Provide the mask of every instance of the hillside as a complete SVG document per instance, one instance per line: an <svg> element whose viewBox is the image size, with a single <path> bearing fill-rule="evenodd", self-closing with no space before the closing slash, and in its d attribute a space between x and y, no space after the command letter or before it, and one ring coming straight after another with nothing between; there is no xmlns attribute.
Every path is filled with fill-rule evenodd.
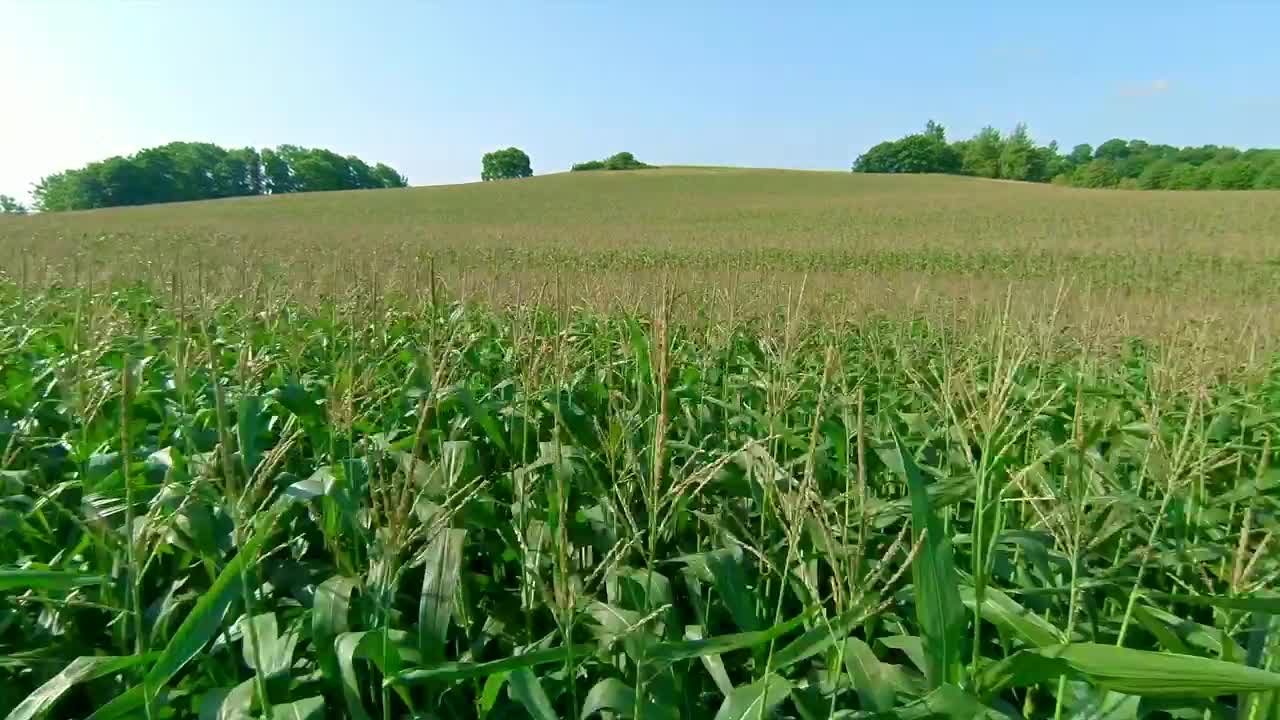
<svg viewBox="0 0 1280 720"><path fill-rule="evenodd" d="M1002 298L1011 285L1028 289L1040 303L1063 283L1117 296L1100 302L1128 302L1174 314L1191 297L1196 309L1267 308L1280 283L1275 228L1280 227L1280 193L1105 192L967 178L719 168L669 168L636 172L555 174L517 181L403 189L285 195L67 213L0 221L0 253L6 267L65 273L76 264L119 275L138 261L162 274L197 263L209 277L256 267L270 268L278 280L314 288L346 267L404 285L432 258L443 281L476 296L499 297L558 282L572 300L613 301L647 293L657 274L697 290L722 289L769 298L809 277L810 295L855 290L852 302L884 306L918 296Z"/></svg>
<svg viewBox="0 0 1280 720"><path fill-rule="evenodd" d="M337 240L384 235L417 237L446 246L505 245L564 245L580 248L582 243L654 247L746 247L870 249L885 244L897 249L922 246L972 249L1035 242L1058 248L1094 249L1103 242L1115 250L1152 241L1182 243L1184 249L1236 255L1253 253L1256 237L1275 228L1280 217L1280 193L1100 193L1045 186L946 176L859 175L850 173L719 168L674 168L625 173L554 174L521 181L412 188L403 190L312 193L111 209L35 217L23 225L6 224L0 232L7 242L22 235L182 232L206 230L246 237L300 237Z"/></svg>

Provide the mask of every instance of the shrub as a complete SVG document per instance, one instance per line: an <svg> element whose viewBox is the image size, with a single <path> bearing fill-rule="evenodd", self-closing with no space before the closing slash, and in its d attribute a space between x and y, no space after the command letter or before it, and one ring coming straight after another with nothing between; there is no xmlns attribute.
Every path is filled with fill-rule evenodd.
<svg viewBox="0 0 1280 720"><path fill-rule="evenodd" d="M637 160L632 153L623 151L615 154L603 160L593 160L575 164L571 167L571 171L619 170L628 170L648 168L652 167Z"/></svg>

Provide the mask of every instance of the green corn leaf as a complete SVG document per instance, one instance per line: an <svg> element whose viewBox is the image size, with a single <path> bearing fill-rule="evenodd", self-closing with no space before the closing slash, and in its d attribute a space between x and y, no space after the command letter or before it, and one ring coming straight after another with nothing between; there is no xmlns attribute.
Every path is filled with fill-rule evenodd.
<svg viewBox="0 0 1280 720"><path fill-rule="evenodd" d="M509 450L507 440L499 425L485 408L477 402L475 398L467 388L459 387L456 392L474 422L479 425L491 442L505 454L509 454Z"/></svg>
<svg viewBox="0 0 1280 720"><path fill-rule="evenodd" d="M928 660L924 648L923 643L919 637L915 636L896 635L879 638L878 642L887 647L901 651L921 673L927 672Z"/></svg>
<svg viewBox="0 0 1280 720"><path fill-rule="evenodd" d="M790 695L791 700L801 720L832 720L831 711L832 707L830 698L822 694L818 688L813 685L803 687L792 687Z"/></svg>
<svg viewBox="0 0 1280 720"><path fill-rule="evenodd" d="M749 632L761 629L761 622L756 613L756 600L748 585L742 562L742 551L735 548L724 548L714 551L679 557L697 577L714 585L739 630Z"/></svg>
<svg viewBox="0 0 1280 720"><path fill-rule="evenodd" d="M1190 649L1174 631L1140 603L1133 605L1132 618L1153 635L1160 647L1170 652L1182 654L1192 654Z"/></svg>
<svg viewBox="0 0 1280 720"><path fill-rule="evenodd" d="M266 675L270 675L288 670L293 664L294 651L298 641L298 633L294 630L287 630L283 633L279 633L278 622L274 613L263 613L256 616L242 620L242 656L246 665ZM257 645L256 651L254 647L255 641Z"/></svg>
<svg viewBox="0 0 1280 720"><path fill-rule="evenodd" d="M713 720L755 720L769 716L788 696L792 688L792 684L780 676L770 673L765 677L750 684L736 688L725 698Z"/></svg>
<svg viewBox="0 0 1280 720"><path fill-rule="evenodd" d="M200 720L253 720L253 707L256 696L256 678L250 678L231 688L220 688L206 693L202 699L200 710Z"/></svg>
<svg viewBox="0 0 1280 720"><path fill-rule="evenodd" d="M1157 592L1148 592L1148 596L1165 600L1171 603L1181 603L1247 612L1256 612L1274 615L1280 614L1280 596L1228 597L1161 593Z"/></svg>
<svg viewBox="0 0 1280 720"><path fill-rule="evenodd" d="M539 680L527 666L513 671L508 675L508 692L512 699L522 704L534 720L560 720Z"/></svg>
<svg viewBox="0 0 1280 720"><path fill-rule="evenodd" d="M1187 618L1157 607L1151 606L1135 605L1135 619L1146 626L1137 609L1145 610L1145 614L1156 622L1164 623L1168 631L1175 634L1188 648L1196 648L1224 660L1233 662L1244 655L1244 650L1229 635L1225 635L1217 628L1200 624ZM1188 651L1183 654L1193 654Z"/></svg>
<svg viewBox="0 0 1280 720"><path fill-rule="evenodd" d="M153 662L159 653L149 653L144 655L130 656L115 656L79 657L70 662L65 668L34 691L9 713L5 720L29 720L40 717L52 707L60 697L75 685L119 672L135 666Z"/></svg>
<svg viewBox="0 0 1280 720"><path fill-rule="evenodd" d="M316 588L312 613L312 638L321 670L330 681L341 684L341 678L334 645L337 637L349 630L349 610L352 595L356 587L356 583L353 579L336 575L327 579Z"/></svg>
<svg viewBox="0 0 1280 720"><path fill-rule="evenodd" d="M221 628L228 608L239 598L243 590L242 575L248 565L257 562L259 553L270 532L281 505L275 505L258 522L237 555L223 568L209 589L205 591L162 651L141 685L133 687L97 710L91 717L95 720L110 720L128 717L147 704L144 692L150 694L153 699L182 668L203 649Z"/></svg>
<svg viewBox="0 0 1280 720"><path fill-rule="evenodd" d="M1077 643L1017 652L982 673L982 687L994 690L1035 684L1069 672L1083 677L1095 685L1112 692L1154 698L1179 698L1212 697L1230 694L1280 690L1280 674L1224 661L1187 655L1148 651L1091 643Z"/></svg>
<svg viewBox="0 0 1280 720"><path fill-rule="evenodd" d="M726 696L731 692L733 687L726 670L723 661L718 654L705 654L698 657L707 670L721 693ZM705 639L705 629L699 625L686 626L684 635L686 639L696 641Z"/></svg>
<svg viewBox="0 0 1280 720"><path fill-rule="evenodd" d="M844 664L858 697L862 708L879 712L887 711L894 706L896 692L890 677L890 669L876 657L871 648L859 638L849 638L845 641Z"/></svg>
<svg viewBox="0 0 1280 720"><path fill-rule="evenodd" d="M240 399L237 415L237 433L240 452L247 478L252 478L258 467L262 456L262 437L266 430L261 398L255 395L245 395Z"/></svg>
<svg viewBox="0 0 1280 720"><path fill-rule="evenodd" d="M0 591L29 590L39 590L43 591L66 590L89 585L97 585L105 582L105 577L98 575L52 570L0 569Z"/></svg>
<svg viewBox="0 0 1280 720"><path fill-rule="evenodd" d="M500 693L507 681L509 673L502 672L488 676L483 687L478 705L480 720L485 720L490 714L498 699Z"/></svg>
<svg viewBox="0 0 1280 720"><path fill-rule="evenodd" d="M1028 610L1001 591L988 586L983 591L984 599L980 612L983 619L1015 634L1026 643L1034 647L1042 647L1063 643L1063 633L1046 620ZM975 592L971 586L965 585L959 588L960 599L970 610L976 605Z"/></svg>
<svg viewBox="0 0 1280 720"><path fill-rule="evenodd" d="M370 718L363 705L358 677L355 667L356 660L367 660L377 667L384 677L392 676L408 664L418 664L421 659L419 653L409 645L409 635L403 631L374 630L376 631L350 632L338 636L335 642L335 651L345 699L351 716L357 720L365 720ZM396 688L397 693L412 708L412 699L403 688Z"/></svg>
<svg viewBox="0 0 1280 720"><path fill-rule="evenodd" d="M430 681L449 682L482 677L550 663L563 663L570 657L589 657L598 649L596 645L565 646L513 656L487 662L443 662L427 667L419 667L402 671L387 678L384 683L394 685L413 685Z"/></svg>
<svg viewBox="0 0 1280 720"><path fill-rule="evenodd" d="M865 603L860 603L829 622L820 619L814 622L814 627L802 634L790 643L774 654L771 667L777 670L781 670L803 660L825 651L845 638L851 630L865 621L867 615Z"/></svg>
<svg viewBox="0 0 1280 720"><path fill-rule="evenodd" d="M756 602L754 594L748 587L746 578L743 568L741 551L722 549L707 554L707 563L714 580L715 588L727 606L739 630L746 632L761 630L761 623L756 613Z"/></svg>
<svg viewBox="0 0 1280 720"><path fill-rule="evenodd" d="M658 643L648 649L647 657L650 662L668 664L709 654L720 654L762 645L790 633L803 623L804 617L800 616L761 631L723 635L701 640L689 640Z"/></svg>
<svg viewBox="0 0 1280 720"><path fill-rule="evenodd" d="M943 684L915 702L894 710L878 717L888 717L898 720L975 720L993 716L976 697L953 685Z"/></svg>
<svg viewBox="0 0 1280 720"><path fill-rule="evenodd" d="M322 720L326 717L324 697L319 696L313 696L282 705L275 705L272 709L272 720Z"/></svg>
<svg viewBox="0 0 1280 720"><path fill-rule="evenodd" d="M1048 656L1063 659L1075 671L1102 687L1116 692L1147 697L1210 697L1227 694L1280 689L1280 674L1224 661L1193 656L1147 651L1090 643L1065 645L1055 652L1048 649L1041 651Z"/></svg>
<svg viewBox="0 0 1280 720"><path fill-rule="evenodd" d="M431 662L443 660L448 631L453 615L455 594L458 587L466 530L446 528L433 538L427 549L419 607L419 645L424 661Z"/></svg>
<svg viewBox="0 0 1280 720"><path fill-rule="evenodd" d="M961 645L966 623L959 591L959 578L955 569L951 543L944 533L942 522L932 508L925 479L899 438L895 434L895 459L908 486L912 507L912 540L922 545L912 565L913 588L916 611L928 663L926 673L931 685L936 688L945 683L961 684L963 669L961 662Z"/></svg>
<svg viewBox="0 0 1280 720"><path fill-rule="evenodd" d="M635 690L616 678L607 678L596 683L588 693L584 701L579 717L584 720L594 714L608 712L617 717L626 718L636 717L637 701ZM670 707L651 701L645 701L641 710L643 717L655 720L678 720L678 714Z"/></svg>
<svg viewBox="0 0 1280 720"><path fill-rule="evenodd" d="M620 717L632 717L634 713L636 697L635 690L616 678L607 678L595 684L587 694L580 713L580 718L585 719L596 713L604 711L612 712Z"/></svg>

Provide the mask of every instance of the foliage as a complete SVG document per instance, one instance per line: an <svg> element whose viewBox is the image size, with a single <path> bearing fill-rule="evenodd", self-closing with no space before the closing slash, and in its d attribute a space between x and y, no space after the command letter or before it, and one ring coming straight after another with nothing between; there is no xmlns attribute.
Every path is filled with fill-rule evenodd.
<svg viewBox="0 0 1280 720"><path fill-rule="evenodd" d="M345 290L316 304L249 291L194 298L132 286L41 289L0 285L2 499L0 503L0 711L15 717L223 717L686 717L887 717L1268 717L1280 682L1273 584L1280 562L1268 545L1277 528L1273 439L1280 431L1280 368L1180 383L1156 349L1137 344L1105 354L997 315L975 333L931 322L867 322L846 326L752 323L704 328L674 316L669 294L652 313L604 315L529 304L493 311L450 300L444 291L400 299L379 291L376 276L349 276Z"/></svg>
<svg viewBox="0 0 1280 720"><path fill-rule="evenodd" d="M946 144L940 127L930 121L930 129L921 135L908 135L900 140L878 143L857 159L854 172L903 173L940 172L985 177L1092 188L1119 187L1138 189L1273 189L1272 168L1280 167L1280 150L1264 149L1241 150L1213 145L1180 148L1138 140L1110 139L1095 147L1080 143L1064 156L1055 141L1043 146L1036 145L1024 124L1019 123L1007 137L991 126L982 128L973 138ZM939 142L930 144L924 140L935 137Z"/></svg>
<svg viewBox="0 0 1280 720"><path fill-rule="evenodd" d="M987 126L980 130L967 144L963 161L963 170L965 174L989 178L998 178L1000 158L1002 154L1004 141L999 131L994 128Z"/></svg>
<svg viewBox="0 0 1280 720"><path fill-rule="evenodd" d="M853 165L853 172L872 173L955 173L960 167L960 157L946 142L944 128L930 120L923 133L909 135L899 140L878 144L856 159Z"/></svg>
<svg viewBox="0 0 1280 720"><path fill-rule="evenodd" d="M1078 187L1089 188L1098 188L1115 187L1119 182L1120 177L1116 170L1114 161L1107 158L1097 158L1086 165L1076 169L1072 177L1072 184Z"/></svg>
<svg viewBox="0 0 1280 720"><path fill-rule="evenodd" d="M1046 156L1039 151L1029 135L1025 124L1020 123L1004 141L998 161L999 176L1006 179L1038 182L1046 179Z"/></svg>
<svg viewBox="0 0 1280 720"><path fill-rule="evenodd" d="M634 155L629 152L620 152L602 160L594 160L581 163L577 163L572 166L571 171L614 170L622 170L643 169L653 167L635 159Z"/></svg>
<svg viewBox="0 0 1280 720"><path fill-rule="evenodd" d="M176 142L142 150L129 157L115 157L41 178L33 193L37 207L45 212L197 200L267 194L407 186L407 179L381 163L372 168L355 156L342 157L330 151L287 145L260 151L253 148L225 149L210 143Z"/></svg>
<svg viewBox="0 0 1280 720"><path fill-rule="evenodd" d="M483 181L524 178L531 177L533 173L529 156L523 151L513 146L505 149L486 153L482 159L482 170L481 177Z"/></svg>
<svg viewBox="0 0 1280 720"><path fill-rule="evenodd" d="M1257 189L1275 190L1280 189L1280 162L1273 162L1260 172L1258 174L1256 185Z"/></svg>
<svg viewBox="0 0 1280 720"><path fill-rule="evenodd" d="M1252 189L1258 174L1257 169L1253 164L1245 160L1236 159L1226 162L1218 166L1214 173L1211 185L1212 189L1223 190L1239 190Z"/></svg>
<svg viewBox="0 0 1280 720"><path fill-rule="evenodd" d="M1139 188L1147 190L1169 189L1176 166L1173 160L1165 158L1147 166L1138 179Z"/></svg>
<svg viewBox="0 0 1280 720"><path fill-rule="evenodd" d="M9 196L0 193L0 214L4 214L23 215L27 213L27 209L24 204Z"/></svg>
<svg viewBox="0 0 1280 720"><path fill-rule="evenodd" d="M1274 360L1280 265L1274 261L1280 194L1065 192L1032 184L779 171L660 169L600 181L568 172L516 184L248 199L0 219L0 717L301 718L598 717L691 718L1269 718L1280 655L1275 609L1280 370Z"/></svg>

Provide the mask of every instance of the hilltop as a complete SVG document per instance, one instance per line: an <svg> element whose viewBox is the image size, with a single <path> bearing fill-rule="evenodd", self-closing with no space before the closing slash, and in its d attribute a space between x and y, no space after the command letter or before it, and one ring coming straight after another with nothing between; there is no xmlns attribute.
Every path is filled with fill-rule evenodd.
<svg viewBox="0 0 1280 720"><path fill-rule="evenodd" d="M1115 249L1156 239L1186 243L1187 249L1230 254L1246 253L1280 219L1280 193L1108 193L953 176L866 175L837 172L702 167L677 167L618 173L559 173L522 180L385 190L288 194L62 213L15 220L0 226L0 242L62 234L150 236L156 233L209 231L241 237L277 240L292 237L338 241L392 236L461 248L508 244L582 247L582 242L658 247L751 247L869 249L885 243L897 249L925 246L967 249L1032 242L1056 249L1112 243Z"/></svg>
<svg viewBox="0 0 1280 720"><path fill-rule="evenodd" d="M784 290L807 283L809 298L827 298L823 309L848 312L865 305L895 307L924 295L946 298L998 299L1014 286L1027 291L1028 303L1043 304L1064 284L1111 297L1094 303L1132 303L1142 318L1215 310L1236 315L1245 307L1269 317L1269 301L1280 282L1273 228L1280 227L1280 193L1099 191L941 175L885 175L762 169L677 167L612 173L562 173L512 181L382 190L290 194L64 213L0 221L0 256L8 268L28 267L36 276L64 277L91 267L108 276L130 275L138 262L162 277L199 267L205 278L266 268L274 282L318 292L351 273L376 277L380 288L419 282L429 259L443 282L470 295L496 299L558 284L573 303L650 298L655 287L669 281L699 292L735 293L774 302Z"/></svg>

